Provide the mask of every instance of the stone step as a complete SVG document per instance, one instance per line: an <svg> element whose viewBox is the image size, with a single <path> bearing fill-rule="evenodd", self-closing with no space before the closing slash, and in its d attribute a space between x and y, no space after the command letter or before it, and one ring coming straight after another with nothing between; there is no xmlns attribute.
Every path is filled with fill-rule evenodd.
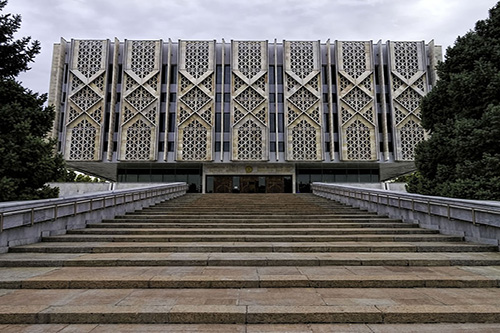
<svg viewBox="0 0 500 333"><path fill-rule="evenodd" d="M360 331L375 332L379 324L381 332L394 322L396 332L420 331L422 323L500 323L500 255L494 246L465 243L462 236L447 236L393 219L349 207L307 194L254 195L225 194L221 195L189 195L148 208L62 235L45 237L42 243L12 248L10 253L0 255L0 325L0 329L19 331L17 323L62 325L56 331L76 329L100 331L105 326L114 331L146 331L150 324L165 324L151 330L167 331L175 326L182 332L210 326L217 332L238 332L269 331L273 332L314 331L313 325L318 325L318 331ZM463 325L446 324L432 329L459 328ZM419 323L415 327L404 323Z"/></svg>
<svg viewBox="0 0 500 333"><path fill-rule="evenodd" d="M170 214L172 215L158 214L138 215L134 213L115 217L117 218L104 220L102 222L128 220L152 220L169 221L176 220L183 221L198 220L236 221L255 222L280 221L306 221L310 222L321 221L378 221L401 222L401 220L378 216L360 215L361 216L343 214L341 215L330 215L326 214L322 215L313 214L305 215L275 215L271 216L267 215L250 214L226 215L202 215L198 214L180 215Z"/></svg>
<svg viewBox="0 0 500 333"><path fill-rule="evenodd" d="M332 323L500 323L500 291L496 288L465 288L452 290L436 288L361 288L357 289L347 288L251 288L242 290L238 289L97 289L93 290L79 289L39 290L28 289L4 290L2 298L6 305L0 307L0 324L40 324L44 323L59 324L121 324L182 323L225 324ZM30 299L30 304L26 305L26 299Z"/></svg>
<svg viewBox="0 0 500 333"><path fill-rule="evenodd" d="M439 242L443 241L456 242L464 241L462 236L450 236L438 234L395 234L389 235L378 234L336 235L313 235L309 236L299 235L259 235L255 236L229 235L156 235L107 235L75 234L68 234L64 235L43 237L42 240L48 242L350 242L354 241L385 242L391 241L402 242Z"/></svg>
<svg viewBox="0 0 500 333"><path fill-rule="evenodd" d="M448 242L411 243L407 242L357 242L329 243L266 243L262 242L204 243L177 243L173 244L166 242L161 243L147 242L132 242L128 243L122 242L88 242L81 244L77 242L44 242L30 245L13 247L10 252L17 253L35 252L40 253L130 253L153 252L191 252L195 253L212 252L334 252L483 252L494 251L497 247L490 245L484 245Z"/></svg>
<svg viewBox="0 0 500 333"><path fill-rule="evenodd" d="M9 333L26 332L89 332L98 333L121 332L156 332L183 333L187 332L210 333L260 333L265 332L270 333L311 332L347 332L370 333L398 333L402 332L413 333L468 333L473 332L496 333L498 329L498 323L481 323L409 324L352 324L347 324L8 324L0 325L0 331Z"/></svg>
<svg viewBox="0 0 500 333"><path fill-rule="evenodd" d="M348 221L344 222L312 222L308 223L300 222L289 223L279 222L271 222L263 223L262 221L253 223L223 222L208 222L192 221L186 222L180 221L176 222L166 221L162 222L149 220L145 221L135 220L122 220L118 221L112 221L100 223L87 224L87 228L160 228L164 229L171 228L184 228L188 229L192 228L201 229L199 228L220 229L244 229L253 228L266 229L277 228L281 229L312 228L397 228L418 228L418 224L414 224L398 222L352 222Z"/></svg>
<svg viewBox="0 0 500 333"><path fill-rule="evenodd" d="M19 267L3 268L0 272L0 289L90 289L177 288L296 288L300 287L323 288L467 288L491 288L498 287L500 282L500 267L455 266L437 267L408 267L387 266L369 267L340 266L302 267L298 266L276 267L200 267L171 266L167 267Z"/></svg>
<svg viewBox="0 0 500 333"><path fill-rule="evenodd" d="M198 229L182 228L174 229L176 228L95 228L93 229L85 229L69 230L66 234L93 235L105 235L109 234L118 235L204 235L216 235L220 236L225 235L249 236L254 235L284 235L288 236L299 235L347 235L352 234L356 235L365 234L384 234L388 235L395 234L436 234L439 232L434 230L415 228L345 228L341 229L323 228L314 228L280 229L276 228L256 229L216 229L202 228Z"/></svg>
<svg viewBox="0 0 500 333"><path fill-rule="evenodd" d="M290 253L286 252L266 253L172 253L146 253L141 253L37 253L8 253L0 256L0 267L61 267L65 266L80 267L127 266L261 266L397 266L489 266L500 265L500 254L491 252L476 252L464 253L444 252L422 253L395 252L391 253L384 252L332 253Z"/></svg>
<svg viewBox="0 0 500 333"><path fill-rule="evenodd" d="M220 207L215 206L202 208L202 207L197 206L195 207L177 207L169 209L166 209L162 207L152 208L145 209L141 211L136 211L135 214L152 214L156 213L169 214L174 211L177 214L191 214L194 212L198 213L219 215L242 214L273 215L293 215L298 214L305 215L309 213L314 214L322 213L339 214L364 215L370 215L365 211L354 209L345 209L322 211L318 208L312 209L298 209L297 207L289 208L279 208L255 207L247 209L240 207L235 208L230 206Z"/></svg>
<svg viewBox="0 0 500 333"><path fill-rule="evenodd" d="M212 229L274 229L293 229L326 228L330 229L355 228L419 228L418 224L413 224L398 222L360 222L356 223L352 222L317 222L305 223L301 222L287 223L276 222L242 223L219 222L221 223L205 222L205 223L192 221L187 223L181 222L153 222L149 219L148 222L140 221L126 221L122 222L118 221L88 224L88 228L93 228L97 229L106 228L155 228L168 229L170 228L177 229L181 228L186 229L201 229L205 228Z"/></svg>

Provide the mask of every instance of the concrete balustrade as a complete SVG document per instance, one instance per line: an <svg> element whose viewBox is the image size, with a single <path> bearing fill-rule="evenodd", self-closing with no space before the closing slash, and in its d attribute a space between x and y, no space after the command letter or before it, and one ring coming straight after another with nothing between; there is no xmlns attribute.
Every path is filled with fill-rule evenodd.
<svg viewBox="0 0 500 333"><path fill-rule="evenodd" d="M463 236L468 241L500 246L500 202L466 200L452 198L428 196L423 195L341 185L324 183L313 183L312 190L315 195L350 205L393 218L397 218L410 223L417 223L422 227L430 229L439 230L442 234Z"/></svg>
<svg viewBox="0 0 500 333"><path fill-rule="evenodd" d="M107 191L64 198L14 202L8 202L0 204L0 252L7 252L9 247L39 242L42 237L54 235L63 234L68 230L83 228L89 223L97 223L110 218L150 206L160 202L176 198L185 194L188 188L187 183L171 183L137 188Z"/></svg>

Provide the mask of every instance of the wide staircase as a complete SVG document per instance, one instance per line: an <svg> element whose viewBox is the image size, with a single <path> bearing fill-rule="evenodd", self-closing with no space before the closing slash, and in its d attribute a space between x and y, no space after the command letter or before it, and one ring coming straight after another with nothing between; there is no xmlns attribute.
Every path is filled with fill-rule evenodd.
<svg viewBox="0 0 500 333"><path fill-rule="evenodd" d="M69 231L64 235L45 237L41 243L11 248L9 253L0 255L0 332L196 332L496 332L500 330L500 255L497 247L464 242L460 236L448 236L407 223L346 206L308 194L189 194L180 198L96 224L91 224L85 229Z"/></svg>

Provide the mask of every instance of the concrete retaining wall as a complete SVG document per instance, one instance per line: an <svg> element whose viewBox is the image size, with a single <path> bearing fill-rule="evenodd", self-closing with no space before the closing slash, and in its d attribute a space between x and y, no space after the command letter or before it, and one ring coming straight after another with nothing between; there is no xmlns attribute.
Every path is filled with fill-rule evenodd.
<svg viewBox="0 0 500 333"><path fill-rule="evenodd" d="M469 241L500 246L500 202L478 201L440 197L436 197L393 191L387 191L342 185L321 183L312 183L313 194L350 205L393 218L401 219L406 222L417 223L422 227L437 230L444 234L462 236Z"/></svg>
<svg viewBox="0 0 500 333"><path fill-rule="evenodd" d="M68 230L83 228L89 223L98 223L105 219L110 219L120 215L150 206L163 201L172 199L184 195L188 188L187 183L171 183L173 184L153 185L146 187L99 192L64 198L31 201L9 202L0 204L0 252L6 252L10 246L23 245L38 242L45 236L63 234Z"/></svg>

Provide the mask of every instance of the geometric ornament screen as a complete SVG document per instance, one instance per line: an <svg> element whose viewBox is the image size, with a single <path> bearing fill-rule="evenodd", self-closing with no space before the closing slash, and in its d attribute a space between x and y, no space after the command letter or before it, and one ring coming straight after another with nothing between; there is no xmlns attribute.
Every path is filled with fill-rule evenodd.
<svg viewBox="0 0 500 333"><path fill-rule="evenodd" d="M268 102L267 55L267 41L232 41L232 61L233 65L232 76L232 98L231 103L232 139L232 161L262 161L268 159L268 143L269 127Z"/></svg>
<svg viewBox="0 0 500 333"><path fill-rule="evenodd" d="M101 134L103 133L106 89L106 69L108 49L108 40L78 40L73 42L72 57L69 67L69 75L68 94L65 124L65 133L66 137L65 148L65 159L73 161L96 161L101 159Z"/></svg>
<svg viewBox="0 0 500 333"><path fill-rule="evenodd" d="M125 44L125 58L123 70L120 118L120 152L119 159L126 161L144 161L156 159L157 143L157 130L159 123L159 118L161 83L161 41L145 40L127 40Z"/></svg>
<svg viewBox="0 0 500 333"><path fill-rule="evenodd" d="M390 72L392 96L391 100L393 125L395 130L395 142L396 146L395 159L401 161L414 161L414 150L416 145L425 139L426 135L421 125L421 117L420 102L422 98L427 92L427 82L425 68L423 64L423 55L425 52L425 45L421 42L389 42L391 74Z"/></svg>
<svg viewBox="0 0 500 333"><path fill-rule="evenodd" d="M360 41L337 41L336 47L338 68L337 79L339 110L339 121L341 133L340 137L341 143L341 159L345 161L372 161L378 159L377 148L377 121L375 103L375 93L372 43Z"/></svg>
<svg viewBox="0 0 500 333"><path fill-rule="evenodd" d="M285 134L287 139L286 160L291 161L322 161L322 117L323 113L321 99L321 83L319 59L319 42L307 41L285 41L284 45L285 51L285 80L284 84L285 108Z"/></svg>
<svg viewBox="0 0 500 333"><path fill-rule="evenodd" d="M215 86L214 57L215 41L179 41L179 68L177 78L177 113L176 117L177 135L177 151L176 160L181 161L212 161L212 136L215 114Z"/></svg>

